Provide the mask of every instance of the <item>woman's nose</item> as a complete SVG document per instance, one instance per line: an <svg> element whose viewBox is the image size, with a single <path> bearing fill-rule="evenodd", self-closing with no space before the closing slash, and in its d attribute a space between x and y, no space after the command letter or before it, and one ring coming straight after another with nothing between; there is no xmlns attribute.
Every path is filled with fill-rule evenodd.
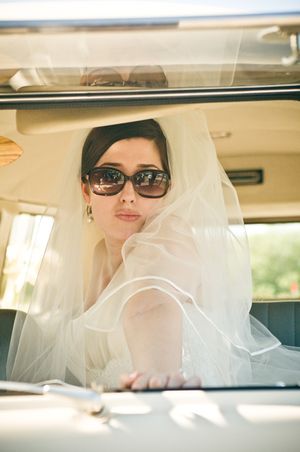
<svg viewBox="0 0 300 452"><path fill-rule="evenodd" d="M127 181L125 184L125 185L121 192L121 202L126 203L132 203L136 201L136 193L134 189L133 185L131 181Z"/></svg>

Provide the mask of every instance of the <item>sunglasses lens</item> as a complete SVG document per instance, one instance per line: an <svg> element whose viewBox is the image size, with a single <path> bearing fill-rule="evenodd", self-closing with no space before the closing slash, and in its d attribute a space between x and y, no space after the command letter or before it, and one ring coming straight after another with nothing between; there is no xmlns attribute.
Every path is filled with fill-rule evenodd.
<svg viewBox="0 0 300 452"><path fill-rule="evenodd" d="M102 68L93 70L82 76L80 83L81 85L90 86L100 86L104 87L123 86L124 82L120 74L112 68Z"/></svg>
<svg viewBox="0 0 300 452"><path fill-rule="evenodd" d="M147 170L138 172L129 178L133 183L135 191L142 197L153 198L158 198L165 195L169 186L169 178L166 172L155 170ZM121 171L111 168L96 168L89 173L89 184L94 194L110 196L117 194L122 190L127 180L125 175Z"/></svg>
<svg viewBox="0 0 300 452"><path fill-rule="evenodd" d="M128 81L129 84L133 86L141 87L156 88L167 87L168 83L165 74L163 70L160 66L136 66L131 72Z"/></svg>
<svg viewBox="0 0 300 452"><path fill-rule="evenodd" d="M154 170L150 170L146 171L137 172L134 176L134 185L136 190L141 196L145 197L149 197L157 198L161 197L165 195L168 189L169 184L169 180L168 176L165 172Z"/></svg>
<svg viewBox="0 0 300 452"><path fill-rule="evenodd" d="M112 169L104 168L98 168L90 173L89 180L90 185L93 192L98 195L112 195L116 194L121 191L124 185L125 180L123 175L120 171Z"/></svg>

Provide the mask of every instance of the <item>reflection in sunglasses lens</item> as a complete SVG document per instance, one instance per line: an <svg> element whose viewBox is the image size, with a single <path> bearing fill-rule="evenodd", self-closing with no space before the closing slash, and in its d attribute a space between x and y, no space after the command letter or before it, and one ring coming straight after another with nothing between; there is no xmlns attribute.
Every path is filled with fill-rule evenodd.
<svg viewBox="0 0 300 452"><path fill-rule="evenodd" d="M135 191L142 196L147 197L161 197L165 195L168 189L169 183L168 174L162 171L153 170L141 171L136 173L132 176L125 176L121 171L110 168L96 168L89 173L89 183L93 193L100 195L114 195L120 192L124 187L127 180L130 180L133 184Z"/></svg>
<svg viewBox="0 0 300 452"><path fill-rule="evenodd" d="M85 73L80 80L80 85L85 86L120 87L141 87L152 88L167 87L168 83L163 69L159 66L137 66L132 69L127 80L122 78L122 67L119 72L112 67L95 69Z"/></svg>

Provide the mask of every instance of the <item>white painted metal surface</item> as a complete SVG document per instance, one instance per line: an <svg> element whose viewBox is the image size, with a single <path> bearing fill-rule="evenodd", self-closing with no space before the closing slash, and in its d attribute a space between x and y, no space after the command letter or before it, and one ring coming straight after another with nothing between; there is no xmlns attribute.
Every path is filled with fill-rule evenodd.
<svg viewBox="0 0 300 452"><path fill-rule="evenodd" d="M198 390L180 391L168 391L153 393L107 393L102 396L106 409L104 416L92 416L74 407L66 400L52 396L9 396L0 398L0 451L10 452L14 451L31 452L40 450L44 452L61 451L123 451L191 451L273 451L299 451L300 401L300 390L255 390L211 391L207 392Z"/></svg>

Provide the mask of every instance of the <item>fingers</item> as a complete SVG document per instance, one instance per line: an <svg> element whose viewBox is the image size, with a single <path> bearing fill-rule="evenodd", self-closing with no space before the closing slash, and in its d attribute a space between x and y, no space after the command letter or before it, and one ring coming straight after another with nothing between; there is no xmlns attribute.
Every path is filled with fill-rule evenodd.
<svg viewBox="0 0 300 452"><path fill-rule="evenodd" d="M122 389L131 389L136 390L151 389L155 389L166 388L168 383L169 378L167 374L156 374L148 373L134 372L129 375L122 375L120 379L120 385Z"/></svg>
<svg viewBox="0 0 300 452"><path fill-rule="evenodd" d="M156 374L154 375L149 373L145 373L137 376L137 377L133 382L131 386L131 389L135 390L152 389L162 389L167 387L168 378L168 374Z"/></svg>
<svg viewBox="0 0 300 452"><path fill-rule="evenodd" d="M183 375L179 372L170 374L165 373L159 374L136 372L131 373L133 374L126 375L122 375L120 381L120 385L122 389L142 390L147 389L175 389L186 388L201 387L201 379L197 376L190 377L189 379L185 379Z"/></svg>
<svg viewBox="0 0 300 452"><path fill-rule="evenodd" d="M136 390L141 390L146 389L149 387L148 384L150 378L150 374L146 373L139 375L134 381L131 386L131 389Z"/></svg>
<svg viewBox="0 0 300 452"><path fill-rule="evenodd" d="M165 388L167 387L169 378L167 374L161 374L159 375L155 375L150 377L148 383L149 388L155 389L155 388L159 389L160 388Z"/></svg>
<svg viewBox="0 0 300 452"><path fill-rule="evenodd" d="M131 389L132 385L137 378L143 374L138 372L134 372L130 374L124 374L120 376L120 387L123 389Z"/></svg>
<svg viewBox="0 0 300 452"><path fill-rule="evenodd" d="M171 374L170 376L167 384L167 388L171 389L182 388L186 380L185 379L182 374L178 372L179 373Z"/></svg>
<svg viewBox="0 0 300 452"><path fill-rule="evenodd" d="M159 387L160 382L159 375L155 375L148 373L134 372L128 375L121 375L120 380L120 385L122 389L143 390L143 389Z"/></svg>

